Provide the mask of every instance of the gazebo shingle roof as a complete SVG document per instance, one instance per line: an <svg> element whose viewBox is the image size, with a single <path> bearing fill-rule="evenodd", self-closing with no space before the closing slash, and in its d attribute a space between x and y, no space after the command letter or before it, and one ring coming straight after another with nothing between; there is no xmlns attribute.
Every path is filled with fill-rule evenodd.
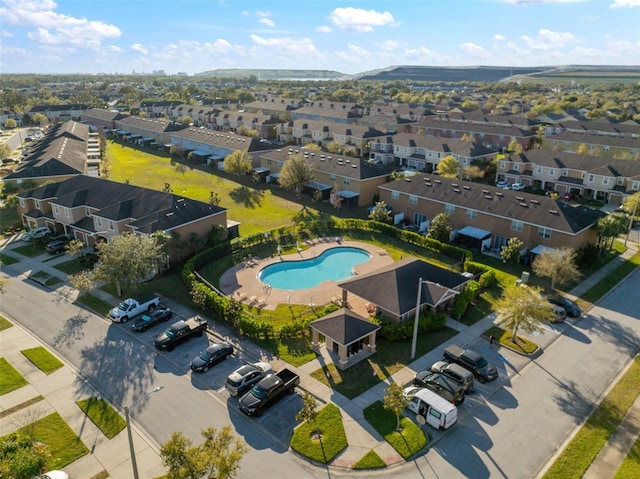
<svg viewBox="0 0 640 479"><path fill-rule="evenodd" d="M342 308L320 319L310 322L310 326L325 336L330 338L337 343L344 345L348 345L380 329L380 326L368 320L345 308Z"/></svg>

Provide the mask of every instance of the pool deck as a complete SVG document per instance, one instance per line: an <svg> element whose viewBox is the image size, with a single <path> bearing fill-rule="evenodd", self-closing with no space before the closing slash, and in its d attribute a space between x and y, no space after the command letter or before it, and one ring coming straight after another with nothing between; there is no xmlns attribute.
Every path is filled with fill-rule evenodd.
<svg viewBox="0 0 640 479"><path fill-rule="evenodd" d="M220 279L220 288L222 292L248 305L269 310L274 310L278 304L325 305L340 300L342 296L342 290L337 285L340 281L326 281L313 288L297 290L285 290L269 287L256 278L260 270L268 265L282 261L307 259L315 257L328 249L340 246L347 246L360 248L367 251L371 256L370 260L353 268L357 275L367 274L394 262L386 251L370 244L354 241L346 241L335 238L318 239L306 243L304 249L297 253L261 259L256 257L245 261L226 271ZM364 303L360 305L358 299L349 295L350 308L359 310L364 307Z"/></svg>

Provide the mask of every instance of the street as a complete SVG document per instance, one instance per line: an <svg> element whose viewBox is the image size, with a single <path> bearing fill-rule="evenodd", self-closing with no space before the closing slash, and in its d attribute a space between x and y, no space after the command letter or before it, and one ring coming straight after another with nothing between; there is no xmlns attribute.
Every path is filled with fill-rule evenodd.
<svg viewBox="0 0 640 479"><path fill-rule="evenodd" d="M207 373L194 375L187 369L190 359L208 344L205 338L197 338L170 353L155 351L151 339L163 326L141 334L131 333L129 325L116 325L69 302L58 294L12 275L0 308L9 317L19 322L64 357L114 404L123 408L160 384L164 389L139 403L131 413L133 420L161 445L177 430L198 443L201 439L200 431L207 426L221 427L230 423L234 431L247 441L250 451L242 461L239 478L277 475L283 478L368 477L378 475L395 478L490 478L533 478L556 452L637 351L640 345L637 300L640 269L636 271L585 317L570 327L537 358L505 381L502 388L488 396L484 405L474 398L475 410L445 434L429 434L440 438L425 455L403 465L386 470L360 473L313 466L288 452L287 443L292 424L291 415L299 395L288 397L268 411L263 418L247 418L238 411L234 400L222 388L223 377L240 364L241 355L218 364ZM5 273L12 267L2 267Z"/></svg>

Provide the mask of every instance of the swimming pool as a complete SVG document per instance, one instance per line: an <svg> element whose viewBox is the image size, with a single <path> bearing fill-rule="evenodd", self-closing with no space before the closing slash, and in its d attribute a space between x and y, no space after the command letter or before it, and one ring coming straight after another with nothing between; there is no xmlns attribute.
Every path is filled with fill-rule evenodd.
<svg viewBox="0 0 640 479"><path fill-rule="evenodd" d="M258 279L276 289L293 290L305 289L314 287L325 281L337 281L354 276L353 270L354 266L367 262L371 257L368 252L359 248L342 246L328 249L316 257L308 259L291 261L284 261L266 266L258 274Z"/></svg>

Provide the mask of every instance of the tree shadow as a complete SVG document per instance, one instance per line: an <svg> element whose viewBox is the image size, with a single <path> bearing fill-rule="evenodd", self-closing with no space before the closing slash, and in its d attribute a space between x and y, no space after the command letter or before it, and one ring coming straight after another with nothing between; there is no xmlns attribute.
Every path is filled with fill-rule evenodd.
<svg viewBox="0 0 640 479"><path fill-rule="evenodd" d="M88 320L89 314L85 311L79 311L77 314L66 320L63 326L53 339L53 343L56 348L60 347L71 348L76 341L82 340L85 334L84 327Z"/></svg>
<svg viewBox="0 0 640 479"><path fill-rule="evenodd" d="M264 198L264 191L245 187L242 186L228 192L230 197L236 204L242 205L247 208L253 208L260 207Z"/></svg>

